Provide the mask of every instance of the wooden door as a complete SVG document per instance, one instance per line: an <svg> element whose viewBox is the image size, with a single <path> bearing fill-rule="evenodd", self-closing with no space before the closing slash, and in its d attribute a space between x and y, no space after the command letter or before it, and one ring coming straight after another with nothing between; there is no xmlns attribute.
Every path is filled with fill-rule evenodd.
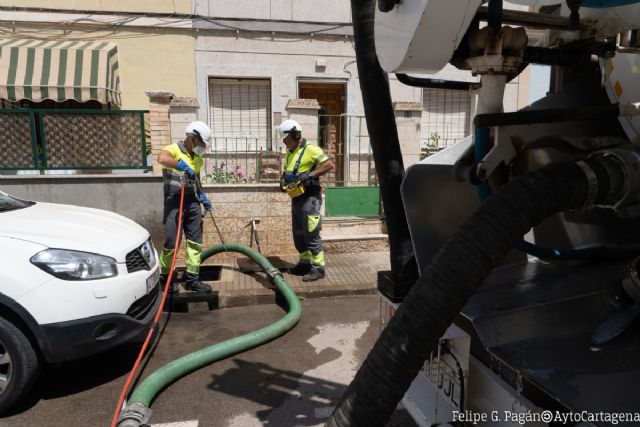
<svg viewBox="0 0 640 427"><path fill-rule="evenodd" d="M318 142L328 156L334 160L336 169L327 175L327 180L334 182L338 185L344 185L344 166L346 145L345 142L345 127L344 117L340 116L345 112L345 100L346 86L342 83L299 83L299 98L306 99L316 99L321 107L319 114Z"/></svg>

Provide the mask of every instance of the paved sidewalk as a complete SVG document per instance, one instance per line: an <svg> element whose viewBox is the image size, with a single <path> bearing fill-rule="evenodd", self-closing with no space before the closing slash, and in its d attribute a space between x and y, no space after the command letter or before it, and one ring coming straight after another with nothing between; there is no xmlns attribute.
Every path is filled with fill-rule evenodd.
<svg viewBox="0 0 640 427"><path fill-rule="evenodd" d="M302 282L301 277L288 274L285 269L294 266L297 261L297 256L275 257L268 257L269 261L277 268L281 270L287 283L298 296L306 298L335 296L340 295L371 294L377 291L377 271L382 270L389 270L389 252L373 252L337 254L326 254L326 278L312 282ZM240 258L227 264L222 267L220 280L207 282L212 286L218 297L217 306L221 308L247 305L273 303L275 299L275 293L267 276L250 258Z"/></svg>

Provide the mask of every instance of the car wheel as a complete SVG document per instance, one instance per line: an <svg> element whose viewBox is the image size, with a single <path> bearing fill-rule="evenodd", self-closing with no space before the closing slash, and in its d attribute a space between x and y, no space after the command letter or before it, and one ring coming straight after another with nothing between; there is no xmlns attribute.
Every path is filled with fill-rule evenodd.
<svg viewBox="0 0 640 427"><path fill-rule="evenodd" d="M0 317L0 414L5 412L19 400L34 384L39 376L40 366L38 355L32 344L22 331L12 323Z"/></svg>

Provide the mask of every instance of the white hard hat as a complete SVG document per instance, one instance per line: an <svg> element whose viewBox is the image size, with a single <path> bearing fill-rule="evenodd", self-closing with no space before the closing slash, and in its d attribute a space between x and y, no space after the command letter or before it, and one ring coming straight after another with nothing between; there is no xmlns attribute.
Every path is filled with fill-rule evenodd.
<svg viewBox="0 0 640 427"><path fill-rule="evenodd" d="M203 141L207 146L210 144L211 136L211 130L208 125L201 121L195 121L191 123L186 127L186 134L194 134L200 136Z"/></svg>
<svg viewBox="0 0 640 427"><path fill-rule="evenodd" d="M302 129L299 123L294 120L288 119L283 122L278 129L278 132L281 139L285 138L287 134L292 134L293 138L297 140L301 137L301 133Z"/></svg>

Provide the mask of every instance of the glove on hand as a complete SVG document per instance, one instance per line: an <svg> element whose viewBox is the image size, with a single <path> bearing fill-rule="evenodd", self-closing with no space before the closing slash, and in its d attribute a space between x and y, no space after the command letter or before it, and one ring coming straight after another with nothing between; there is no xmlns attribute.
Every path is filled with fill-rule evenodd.
<svg viewBox="0 0 640 427"><path fill-rule="evenodd" d="M199 202L203 205L206 211L210 211L212 208L212 204L205 193L201 192L197 192L197 198Z"/></svg>
<svg viewBox="0 0 640 427"><path fill-rule="evenodd" d="M195 177L195 173L194 171L184 160L180 159L177 165L178 170L186 172L186 173L190 179L194 179Z"/></svg>
<svg viewBox="0 0 640 427"><path fill-rule="evenodd" d="M311 173L305 172L298 175L297 178L303 185L307 184L312 178L310 174Z"/></svg>

